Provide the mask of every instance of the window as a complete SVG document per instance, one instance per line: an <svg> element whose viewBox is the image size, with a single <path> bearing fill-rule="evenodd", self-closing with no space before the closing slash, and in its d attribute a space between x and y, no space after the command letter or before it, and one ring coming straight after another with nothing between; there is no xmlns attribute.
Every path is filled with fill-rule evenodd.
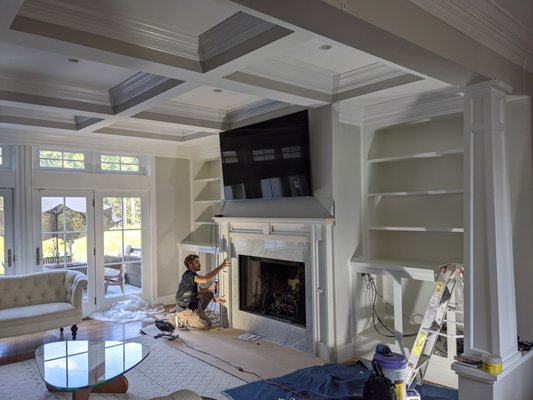
<svg viewBox="0 0 533 400"><path fill-rule="evenodd" d="M47 150L41 149L39 152L39 166L42 168L48 168L70 170L86 170L86 157L85 153L81 152L57 150Z"/></svg>
<svg viewBox="0 0 533 400"><path fill-rule="evenodd" d="M12 168L13 152L14 150L12 146L6 145L0 145L0 169L8 169Z"/></svg>
<svg viewBox="0 0 533 400"><path fill-rule="evenodd" d="M108 172L113 172L140 173L142 164L141 162L141 158L136 156L119 155L105 154L101 154L100 159L100 170Z"/></svg>

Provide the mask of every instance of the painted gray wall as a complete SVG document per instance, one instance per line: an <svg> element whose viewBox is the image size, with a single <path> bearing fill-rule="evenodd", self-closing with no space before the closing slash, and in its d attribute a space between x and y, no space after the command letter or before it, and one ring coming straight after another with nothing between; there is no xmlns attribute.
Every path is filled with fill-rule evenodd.
<svg viewBox="0 0 533 400"><path fill-rule="evenodd" d="M528 98L507 103L506 111L507 141L507 150L509 169L509 175L513 236L514 261L518 335L525 339L531 340L533 336L533 323L531 309L531 289L533 285L533 270L532 266L533 254L533 201L532 144L531 140L532 130L529 112L531 105Z"/></svg>
<svg viewBox="0 0 533 400"><path fill-rule="evenodd" d="M157 232L157 296L162 297L175 294L179 278L178 269L178 244L190 231L191 210L190 197L190 176L189 169L190 165L188 160L171 158L157 157L155 161L156 214Z"/></svg>

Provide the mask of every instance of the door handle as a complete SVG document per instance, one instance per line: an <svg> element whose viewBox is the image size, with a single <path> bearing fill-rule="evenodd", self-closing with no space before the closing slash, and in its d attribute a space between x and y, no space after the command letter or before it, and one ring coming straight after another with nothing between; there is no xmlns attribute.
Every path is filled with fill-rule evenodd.
<svg viewBox="0 0 533 400"><path fill-rule="evenodd" d="M8 249L7 252L7 265L8 267L12 267L13 258L12 255L12 249Z"/></svg>
<svg viewBox="0 0 533 400"><path fill-rule="evenodd" d="M36 265L39 265L41 260L40 253L40 249L38 246L36 249Z"/></svg>

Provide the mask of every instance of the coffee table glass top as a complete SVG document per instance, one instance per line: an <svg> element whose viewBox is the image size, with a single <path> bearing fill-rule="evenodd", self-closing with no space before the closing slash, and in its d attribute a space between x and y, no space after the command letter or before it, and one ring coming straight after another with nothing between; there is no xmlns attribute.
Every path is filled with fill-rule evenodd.
<svg viewBox="0 0 533 400"><path fill-rule="evenodd" d="M40 374L45 382L56 389L71 390L98 386L123 374L138 364L149 355L149 347L138 343L118 341L88 341L76 340L47 343L37 348L35 352L35 357Z"/></svg>

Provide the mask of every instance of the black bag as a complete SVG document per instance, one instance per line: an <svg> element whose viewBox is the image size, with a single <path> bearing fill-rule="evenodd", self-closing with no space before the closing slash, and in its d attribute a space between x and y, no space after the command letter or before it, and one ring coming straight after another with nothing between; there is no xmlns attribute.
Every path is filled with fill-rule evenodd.
<svg viewBox="0 0 533 400"><path fill-rule="evenodd" d="M365 384L363 392L363 400L396 400L396 395L394 386L390 380L384 376L381 367L377 361L373 361L372 364L374 371Z"/></svg>

